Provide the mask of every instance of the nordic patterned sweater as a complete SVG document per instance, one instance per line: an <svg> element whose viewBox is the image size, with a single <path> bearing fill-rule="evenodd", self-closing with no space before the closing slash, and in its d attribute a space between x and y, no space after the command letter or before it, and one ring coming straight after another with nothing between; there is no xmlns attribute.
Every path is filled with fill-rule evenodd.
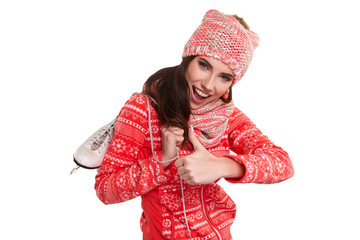
<svg viewBox="0 0 360 240"><path fill-rule="evenodd" d="M141 229L145 240L156 239L190 239L184 217L180 179L173 161L164 171L162 164L155 161L151 149L150 135L148 129L148 116L147 105L145 97L139 94L134 94L126 103L120 112L116 124L113 138L105 155L103 163L96 177L95 188L99 199L106 204L120 203L141 196L143 212L141 218ZM236 107L229 121L225 134L216 147L206 149L215 156L226 156L243 164L246 170L245 175L240 179L225 179L230 183L276 183L290 178L294 173L293 167L287 153L281 148L275 145ZM220 186L215 183L204 185L189 185L183 180L186 216L193 240L212 239L218 239L227 240L231 239L230 227L234 220L236 212L236 205ZM151 122L155 154L158 160L161 161L161 125L155 111L151 106ZM180 148L179 157L189 154L186 150Z"/></svg>

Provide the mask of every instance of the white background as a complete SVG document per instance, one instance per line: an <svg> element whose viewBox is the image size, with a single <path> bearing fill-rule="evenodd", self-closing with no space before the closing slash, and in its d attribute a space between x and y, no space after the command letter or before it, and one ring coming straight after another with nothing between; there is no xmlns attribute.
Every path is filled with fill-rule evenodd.
<svg viewBox="0 0 360 240"><path fill-rule="evenodd" d="M234 102L269 138L289 152L295 168L295 177L280 184L269 185L220 183L238 205L238 213L232 229L233 238L250 240L269 239L360 239L358 228L360 223L359 170L359 64L360 46L359 25L360 19L355 1L308 1L253 1L210 1L82 1L78 0L44 1L37 0L29 1L5 0L0 2L0 99L1 197L0 212L1 224L0 239L141 239L139 221L141 212L140 197L125 203L105 206L97 198L93 188L96 171L81 170L70 177L69 172L74 166L72 155L75 150L93 131L114 118L131 94L140 90L146 78L160 68L180 64L183 46L198 25L207 10L214 8L226 13L242 16L261 39L248 72L234 88Z"/></svg>

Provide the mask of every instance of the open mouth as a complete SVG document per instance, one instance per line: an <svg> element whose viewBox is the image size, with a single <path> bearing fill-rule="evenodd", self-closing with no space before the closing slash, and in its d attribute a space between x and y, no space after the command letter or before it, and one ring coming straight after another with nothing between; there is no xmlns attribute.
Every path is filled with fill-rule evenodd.
<svg viewBox="0 0 360 240"><path fill-rule="evenodd" d="M192 89L194 90L192 91L194 100L201 101L202 101L209 97L211 95L209 95L198 89L193 86Z"/></svg>

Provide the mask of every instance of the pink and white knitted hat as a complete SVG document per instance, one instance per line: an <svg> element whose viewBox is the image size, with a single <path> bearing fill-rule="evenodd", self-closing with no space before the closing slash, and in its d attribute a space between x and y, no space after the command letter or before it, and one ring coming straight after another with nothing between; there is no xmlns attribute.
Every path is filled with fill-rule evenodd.
<svg viewBox="0 0 360 240"><path fill-rule="evenodd" d="M184 47L184 51L182 57L199 55L212 57L225 63L235 74L234 84L240 80L247 70L252 58L254 50L258 46L259 40L257 34L243 27L236 18L230 15L226 15L216 10L210 10L205 15L200 26L195 31Z"/></svg>

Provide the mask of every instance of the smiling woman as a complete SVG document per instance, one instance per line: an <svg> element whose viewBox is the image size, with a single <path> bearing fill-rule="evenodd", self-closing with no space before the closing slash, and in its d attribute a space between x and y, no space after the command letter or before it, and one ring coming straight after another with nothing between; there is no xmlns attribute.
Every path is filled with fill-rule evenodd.
<svg viewBox="0 0 360 240"><path fill-rule="evenodd" d="M294 173L292 164L287 153L267 138L232 102L232 87L242 78L248 67L259 41L257 35L249 29L242 19L240 23L236 17L224 14L216 10L209 10L201 23L184 47L183 60L178 66L161 69L150 77L145 83L141 94L134 94L122 108L115 124L114 136L105 155L103 163L96 177L95 189L100 200L107 204L119 203L141 196L143 212L141 219L141 227L144 239L219 239L228 240L232 239L230 228L236 215L236 205L217 183L219 179L223 178L232 183L276 183L290 178ZM142 94L150 96L153 101L150 110Z"/></svg>
<svg viewBox="0 0 360 240"><path fill-rule="evenodd" d="M211 57L203 56L197 56L189 65L186 71L186 79L190 89L190 108L193 110L198 109L206 104L217 100L227 92L231 86L235 77L232 70L225 64L220 61L215 59Z"/></svg>

